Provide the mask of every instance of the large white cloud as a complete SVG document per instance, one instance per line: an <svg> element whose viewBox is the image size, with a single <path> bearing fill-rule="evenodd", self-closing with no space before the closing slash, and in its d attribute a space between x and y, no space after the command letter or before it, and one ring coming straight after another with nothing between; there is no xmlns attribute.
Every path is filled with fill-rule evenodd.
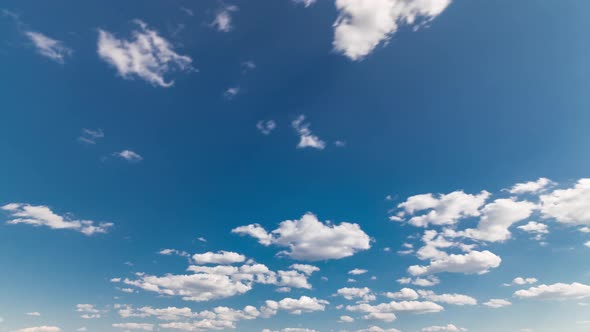
<svg viewBox="0 0 590 332"><path fill-rule="evenodd" d="M33 43L37 49L38 53L54 61L62 64L65 62L65 58L72 54L72 50L64 45L66 44L61 41L53 39L41 33L32 31L26 31L25 34Z"/></svg>
<svg viewBox="0 0 590 332"><path fill-rule="evenodd" d="M575 282L571 284L559 283L548 285L543 284L538 286L527 289L519 290L514 293L514 296L525 299L579 299L590 298L590 286Z"/></svg>
<svg viewBox="0 0 590 332"><path fill-rule="evenodd" d="M335 50L354 60L361 59L373 51L376 46L387 40L398 30L400 25L406 24L411 25L415 24L419 18L430 20L441 14L451 2L451 0L336 0L336 6L340 14L334 25L334 38L333 45Z"/></svg>
<svg viewBox="0 0 590 332"><path fill-rule="evenodd" d="M106 233L114 225L111 223L99 223L89 220L82 220L70 219L65 216L61 216L55 213L47 206L37 206L21 203L11 203L1 207L1 209L7 212L12 218L7 221L7 224L26 224L39 227L44 226L53 229L67 229L77 231L89 236L99 233Z"/></svg>
<svg viewBox="0 0 590 332"><path fill-rule="evenodd" d="M104 30L99 29L98 46L98 56L115 68L121 77L129 79L135 77L141 78L154 85L165 87L169 87L173 85L175 81L166 81L164 75L174 70L187 71L192 71L191 64L192 60L190 57L177 54L174 50L172 45L165 39L159 35L157 31L148 28L147 24L141 21L137 20L135 22L140 29L132 31L132 39L128 40L123 39L119 39L109 32Z"/></svg>
<svg viewBox="0 0 590 332"><path fill-rule="evenodd" d="M280 252L279 254L288 256L296 260L313 261L336 259L352 256L358 251L370 249L370 237L362 230L358 224L343 222L337 225L321 222L314 214L308 213L298 220L288 220L281 222L277 229L269 233L258 225L241 226L232 230L233 233L252 236L258 239L261 244L266 245L272 244L290 249Z"/></svg>
<svg viewBox="0 0 590 332"><path fill-rule="evenodd" d="M578 181L573 188L554 190L553 192L540 196L541 204L541 212L544 218L553 218L559 222L567 224L578 225L590 225L590 178L585 178Z"/></svg>

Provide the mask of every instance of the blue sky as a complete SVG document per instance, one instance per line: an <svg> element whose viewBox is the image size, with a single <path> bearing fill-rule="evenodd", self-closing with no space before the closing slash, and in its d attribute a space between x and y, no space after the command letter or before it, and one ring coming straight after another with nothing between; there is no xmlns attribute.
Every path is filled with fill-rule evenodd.
<svg viewBox="0 0 590 332"><path fill-rule="evenodd" d="M4 0L0 7L1 110L0 143L3 170L0 174L0 332L123 331L232 331L327 332L587 331L590 325L590 185L589 124L590 47L587 41L589 2L577 0L468 1L452 0L310 0L85 2Z"/></svg>

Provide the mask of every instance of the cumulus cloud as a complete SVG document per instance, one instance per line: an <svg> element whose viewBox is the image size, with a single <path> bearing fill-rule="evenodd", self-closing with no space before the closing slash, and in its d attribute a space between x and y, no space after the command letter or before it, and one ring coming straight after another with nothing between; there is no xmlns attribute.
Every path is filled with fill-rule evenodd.
<svg viewBox="0 0 590 332"><path fill-rule="evenodd" d="M285 298L279 301L267 300L264 305L260 310L263 316L268 317L274 315L279 311L285 311L291 314L298 315L304 313L318 311L324 311L326 306L330 302L323 300L306 296L302 296L298 299L290 298Z"/></svg>
<svg viewBox="0 0 590 332"><path fill-rule="evenodd" d="M30 31L26 31L25 35L29 38L36 48L37 52L41 55L61 64L65 63L65 58L71 55L73 51L69 48L61 41L53 39L39 32Z"/></svg>
<svg viewBox="0 0 590 332"><path fill-rule="evenodd" d="M355 321L354 318L349 316L343 315L342 317L341 315L338 322L343 323L351 323Z"/></svg>
<svg viewBox="0 0 590 332"><path fill-rule="evenodd" d="M353 300L357 299L363 302L375 301L376 297L368 287L358 288L350 288L347 287L338 289L336 294L343 297L348 300Z"/></svg>
<svg viewBox="0 0 590 332"><path fill-rule="evenodd" d="M349 271L348 274L355 275L360 275L364 274L368 272L368 270L355 268L355 269Z"/></svg>
<svg viewBox="0 0 590 332"><path fill-rule="evenodd" d="M477 300L473 297L461 294L436 294L432 291L424 290L419 290L418 293L421 297L429 301L449 304L461 306L468 305L477 305Z"/></svg>
<svg viewBox="0 0 590 332"><path fill-rule="evenodd" d="M443 311L443 307L433 302L427 301L392 301L392 302L373 305L366 303L362 303L354 305L350 305L346 306L346 310L353 312L358 312L365 313L364 319L373 320L379 320L389 322L394 321L396 317L395 313L401 312L418 313L433 313Z"/></svg>
<svg viewBox="0 0 590 332"><path fill-rule="evenodd" d="M540 234L547 234L549 233L548 228L549 227L545 224L533 221L531 221L526 224L521 226L518 226L517 228L529 233Z"/></svg>
<svg viewBox="0 0 590 332"><path fill-rule="evenodd" d="M211 25L219 31L224 32L228 32L232 30L232 13L238 10L237 6L231 5L233 6L226 6L219 10L216 15L214 20Z"/></svg>
<svg viewBox="0 0 590 332"><path fill-rule="evenodd" d="M201 254L196 254L192 256L193 261L197 264L228 264L241 263L245 261L246 257L243 255L234 252L222 251L217 252L219 253L208 252Z"/></svg>
<svg viewBox="0 0 590 332"><path fill-rule="evenodd" d="M37 327L33 327L25 328L13 331L14 332L61 332L62 330L61 328L54 326L39 326Z"/></svg>
<svg viewBox="0 0 590 332"><path fill-rule="evenodd" d="M552 218L562 223L574 225L590 225L590 209L588 209L588 202L590 202L590 178L588 179L580 179L573 188L554 190L553 192L540 196L541 204L541 213L544 218Z"/></svg>
<svg viewBox="0 0 590 332"><path fill-rule="evenodd" d="M419 265L413 265L408 268L408 272L412 275L416 276L428 274L434 274L442 272L446 272L470 274L485 274L491 269L499 266L501 262L501 258L488 250L483 251L474 251L464 254L453 254L432 260L429 265L425 266Z"/></svg>
<svg viewBox="0 0 590 332"><path fill-rule="evenodd" d="M403 288L398 292L388 292L384 294L387 297L392 299L401 300L415 300L419 299L420 295L414 290L410 288Z"/></svg>
<svg viewBox="0 0 590 332"><path fill-rule="evenodd" d="M174 50L172 45L165 39L159 35L157 31L148 28L147 24L139 20L134 20L139 29L132 31L132 38L129 40L119 39L109 32L104 30L99 29L98 46L98 54L100 58L115 68L120 76L126 79L130 79L135 77L140 78L150 83L155 86L168 87L173 85L175 81L166 81L164 75L174 70L185 71L189 71L193 70L191 66L192 59L190 57L177 54Z"/></svg>
<svg viewBox="0 0 590 332"><path fill-rule="evenodd" d="M538 279L530 277L526 278L522 277L517 277L513 279L511 283L504 284L504 286L522 285L533 284L537 283L538 281Z"/></svg>
<svg viewBox="0 0 590 332"><path fill-rule="evenodd" d="M527 289L519 290L514 293L514 296L524 299L555 299L560 300L590 298L590 286L575 282L571 284L559 283L548 285L543 284L538 286Z"/></svg>
<svg viewBox="0 0 590 332"><path fill-rule="evenodd" d="M47 206L35 206L23 203L10 203L0 208L8 213L12 219L7 220L7 224L13 225L20 224L26 224L38 227L44 226L53 229L67 229L77 231L89 236L101 233L107 233L109 229L113 226L113 223L99 223L89 220L78 220L69 218L66 216L61 216L55 213Z"/></svg>
<svg viewBox="0 0 590 332"><path fill-rule="evenodd" d="M294 269L302 272L306 274L307 275L311 275L311 274L320 270L318 267L312 265L304 264L294 264L289 267L292 269Z"/></svg>
<svg viewBox="0 0 590 332"><path fill-rule="evenodd" d="M143 157L137 153L133 151L129 150L125 150L112 154L127 161L132 162L138 162L143 160Z"/></svg>
<svg viewBox="0 0 590 332"><path fill-rule="evenodd" d="M467 331L467 329L458 327L452 324L449 324L445 326L435 326L427 327L422 329L421 332L456 332Z"/></svg>
<svg viewBox="0 0 590 332"><path fill-rule="evenodd" d="M277 246L290 248L278 254L285 255L297 260L314 261L333 259L339 259L354 255L357 251L370 249L370 237L360 228L359 224L344 222L337 225L321 222L314 214L308 213L298 220L288 220L281 222L278 228L268 234L260 225L253 224L236 228L231 232L243 235L249 235L258 239L261 244L266 245L272 244Z"/></svg>
<svg viewBox="0 0 590 332"><path fill-rule="evenodd" d="M427 22L441 14L451 2L451 0L336 0L336 5L339 15L334 25L334 37L333 46L335 50L353 60L359 60L372 52L380 43L385 42L398 31L400 25L415 25L420 18Z"/></svg>
<svg viewBox="0 0 590 332"><path fill-rule="evenodd" d="M491 308L500 308L512 305L512 303L504 299L490 299L490 300L482 304L484 305Z"/></svg>
<svg viewBox="0 0 590 332"><path fill-rule="evenodd" d="M101 318L100 310L96 309L94 305L90 304L77 304L76 307L76 311L80 313L81 313L81 318L86 319L96 319Z"/></svg>
<svg viewBox="0 0 590 332"><path fill-rule="evenodd" d="M468 217L475 217L480 215L479 207L482 207L490 195L487 191L483 191L477 195L467 194L462 191L456 191L451 193L436 196L432 194L423 194L410 197L405 201L398 205L398 209L403 209L402 213L396 219L402 220L406 216L412 216L408 221L411 225L419 227L426 227L429 225L451 225L457 223L460 219ZM416 215L416 212L426 211L424 214Z"/></svg>
<svg viewBox="0 0 590 332"><path fill-rule="evenodd" d="M272 120L268 120L266 121L260 120L259 122L258 120L256 127L260 133L261 132L264 135L270 135L276 128L276 122Z"/></svg>
<svg viewBox="0 0 590 332"><path fill-rule="evenodd" d="M323 150L326 146L326 143L317 136L313 134L309 128L309 123L304 123L305 119L305 115L301 115L292 122L292 126L298 134L300 139L297 148L314 148L319 150Z"/></svg>
<svg viewBox="0 0 590 332"><path fill-rule="evenodd" d="M524 183L520 183L516 184L508 190L509 193L514 194L526 194L530 193L532 194L541 192L545 190L549 186L554 184L552 181L546 178L540 178L536 181L532 181Z"/></svg>
<svg viewBox="0 0 590 332"><path fill-rule="evenodd" d="M137 330L152 331L154 330L154 326L153 324L143 323L136 323L130 322L128 323L118 323L112 324L113 327L118 328L129 330Z"/></svg>

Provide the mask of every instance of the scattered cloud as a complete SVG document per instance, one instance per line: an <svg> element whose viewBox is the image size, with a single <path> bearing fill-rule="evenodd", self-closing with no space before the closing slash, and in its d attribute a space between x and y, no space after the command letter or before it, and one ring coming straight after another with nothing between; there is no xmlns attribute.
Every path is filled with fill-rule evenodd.
<svg viewBox="0 0 590 332"><path fill-rule="evenodd" d="M575 282L571 284L559 283L548 285L543 284L538 286L527 289L519 290L514 293L514 296L524 299L555 299L559 300L574 299L582 299L590 297L590 286Z"/></svg>
<svg viewBox="0 0 590 332"><path fill-rule="evenodd" d="M429 301L448 304L461 306L468 305L477 305L477 300L473 297L461 294L436 294L432 291L424 290L419 290L418 293L421 297Z"/></svg>
<svg viewBox="0 0 590 332"><path fill-rule="evenodd" d="M402 312L417 313L433 313L443 311L443 307L433 302L427 301L403 301L399 302L393 301L392 302L373 305L366 303L361 303L359 304L346 306L346 311L365 313L364 319L373 320L379 320L389 322L396 320L396 313Z"/></svg>
<svg viewBox="0 0 590 332"><path fill-rule="evenodd" d="M89 129L83 129L82 132L81 136L78 137L78 140L83 143L90 144L96 144L96 143L98 139L104 138L104 133L102 129L99 128L95 130Z"/></svg>
<svg viewBox="0 0 590 332"><path fill-rule="evenodd" d="M290 298L285 298L279 301L275 301L269 300L265 301L265 305L259 309L264 317L268 317L274 315L279 311L285 311L291 314L299 315L303 313L318 311L324 311L326 306L329 302L321 299L313 298L306 296L302 296L298 299Z"/></svg>
<svg viewBox="0 0 590 332"><path fill-rule="evenodd" d="M545 190L548 186L555 185L552 181L546 178L540 178L536 181L533 181L522 183L515 184L512 188L508 190L509 193L518 195L523 194L533 194L541 192Z"/></svg>
<svg viewBox="0 0 590 332"><path fill-rule="evenodd" d="M115 152L113 155L123 159L130 162L138 162L143 160L143 157L137 153L131 150L123 150L119 152Z"/></svg>
<svg viewBox="0 0 590 332"><path fill-rule="evenodd" d="M500 308L512 305L512 303L506 300L502 299L490 299L490 300L482 304L484 305L491 308Z"/></svg>
<svg viewBox="0 0 590 332"><path fill-rule="evenodd" d="M29 312L27 313L26 314L26 315L31 316L38 317L42 315L38 312Z"/></svg>
<svg viewBox="0 0 590 332"><path fill-rule="evenodd" d="M246 260L246 256L233 252L224 251L220 251L217 253L209 252L201 254L196 254L192 256L193 261L197 264L228 264L241 263Z"/></svg>
<svg viewBox="0 0 590 332"><path fill-rule="evenodd" d="M81 315L80 317L84 319L96 319L101 318L100 310L96 309L94 305L90 304L77 304L76 307L76 311L80 313Z"/></svg>
<svg viewBox="0 0 590 332"><path fill-rule="evenodd" d="M265 120L261 120L257 122L256 128L264 135L269 135L275 130L277 125L275 121L271 120L263 121Z"/></svg>
<svg viewBox="0 0 590 332"><path fill-rule="evenodd" d="M133 21L139 28L132 32L131 40L119 39L109 32L99 28L98 47L98 54L100 58L115 68L120 76L126 79L130 79L135 77L140 78L150 83L155 86L165 87L169 87L173 85L175 81L166 81L164 75L169 73L174 70L185 71L193 71L191 64L192 60L190 57L177 54L174 50L172 45L165 39L159 35L157 31L148 28L147 24L139 20Z"/></svg>
<svg viewBox="0 0 590 332"><path fill-rule="evenodd" d="M348 300L358 300L362 302L368 302L373 301L377 298L368 287L360 288L350 288L346 287L338 289L336 294Z"/></svg>
<svg viewBox="0 0 590 332"><path fill-rule="evenodd" d="M229 100L233 99L237 96L240 91L240 87L231 87L227 89L226 90L224 93L224 97Z"/></svg>
<svg viewBox="0 0 590 332"><path fill-rule="evenodd" d="M118 323L112 324L113 327L118 328L129 330L135 330L152 331L154 330L154 326L153 324L143 323L135 323L131 322L129 323Z"/></svg>
<svg viewBox="0 0 590 332"><path fill-rule="evenodd" d="M533 284L537 283L539 281L535 278L529 277L530 278L517 277L513 279L511 283L504 284L504 286L522 285Z"/></svg>
<svg viewBox="0 0 590 332"><path fill-rule="evenodd" d="M234 5L230 6L226 6L219 10L216 15L214 20L211 25L219 31L223 32L227 32L231 31L233 27L232 24L232 13L238 11L238 7Z"/></svg>
<svg viewBox="0 0 590 332"><path fill-rule="evenodd" d="M66 216L61 216L55 213L47 206L35 206L23 203L10 203L0 208L8 213L12 219L7 220L7 224L13 225L20 224L26 224L38 227L44 226L53 229L68 229L80 232L89 236L96 234L105 233L115 224L103 222L99 223L89 220L81 220L71 219Z"/></svg>
<svg viewBox="0 0 590 332"><path fill-rule="evenodd" d="M39 54L61 64L65 63L65 58L69 57L73 52L70 48L66 47L64 43L61 41L53 39L39 32L30 31L26 31L25 35L29 38L36 48Z"/></svg>
<svg viewBox="0 0 590 332"><path fill-rule="evenodd" d="M355 275L360 275L364 274L368 272L368 270L355 268L355 269L349 271L348 274Z"/></svg>
<svg viewBox="0 0 590 332"><path fill-rule="evenodd" d="M552 218L564 224L579 225L590 225L590 209L588 209L588 203L590 200L590 178L588 179L580 179L573 188L554 190L553 192L540 196L541 204L541 212L544 218Z"/></svg>
<svg viewBox="0 0 590 332"><path fill-rule="evenodd" d="M380 43L388 41L398 30L401 25L416 25L419 21L426 22L431 21L443 12L450 4L452 0L336 0L336 5L339 15L334 25L334 37L333 46L336 52L343 54L352 60L360 60L372 52Z"/></svg>
<svg viewBox="0 0 590 332"><path fill-rule="evenodd" d="M336 225L329 222L323 224L313 213L306 213L300 220L288 220L281 222L278 228L269 233L260 226L255 224L233 228L232 233L251 236L257 238L260 243L267 246L271 244L290 249L282 251L278 255L284 255L297 260L314 261L333 259L339 259L351 256L360 251L370 249L370 237L360 228L359 224L344 222Z"/></svg>
<svg viewBox="0 0 590 332"><path fill-rule="evenodd" d="M300 115L297 119L292 122L292 126L298 134L300 138L297 148L313 148L317 149L322 150L326 147L326 143L317 136L313 135L313 134L309 128L309 123L304 123L305 119L305 115Z"/></svg>
<svg viewBox="0 0 590 332"><path fill-rule="evenodd" d="M457 332L466 331L468 330L464 328L460 328L452 324L449 324L445 326L435 326L427 327L422 329L421 332Z"/></svg>
<svg viewBox="0 0 590 332"><path fill-rule="evenodd" d="M39 326L37 327L33 327L25 328L13 331L14 332L61 332L62 330L61 328L54 326Z"/></svg>

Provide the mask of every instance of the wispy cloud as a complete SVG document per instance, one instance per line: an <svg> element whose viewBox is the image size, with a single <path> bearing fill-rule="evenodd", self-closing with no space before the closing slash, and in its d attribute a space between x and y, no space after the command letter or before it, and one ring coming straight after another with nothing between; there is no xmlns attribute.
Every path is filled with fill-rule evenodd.
<svg viewBox="0 0 590 332"><path fill-rule="evenodd" d="M83 143L90 144L95 144L98 139L104 138L104 133L102 129L99 128L95 130L89 129L83 129L82 132L81 136L78 137L78 140Z"/></svg>
<svg viewBox="0 0 590 332"><path fill-rule="evenodd" d="M305 119L305 115L300 115L297 119L292 122L293 127L299 135L300 140L296 148L313 148L317 149L322 150L326 147L326 143L317 136L313 135L312 131L309 128L309 123L304 123Z"/></svg>
<svg viewBox="0 0 590 332"><path fill-rule="evenodd" d="M65 62L65 58L71 55L73 51L69 48L65 46L63 42L49 37L39 32L31 31L26 31L25 34L33 43L36 48L38 53L54 61L62 64Z"/></svg>

